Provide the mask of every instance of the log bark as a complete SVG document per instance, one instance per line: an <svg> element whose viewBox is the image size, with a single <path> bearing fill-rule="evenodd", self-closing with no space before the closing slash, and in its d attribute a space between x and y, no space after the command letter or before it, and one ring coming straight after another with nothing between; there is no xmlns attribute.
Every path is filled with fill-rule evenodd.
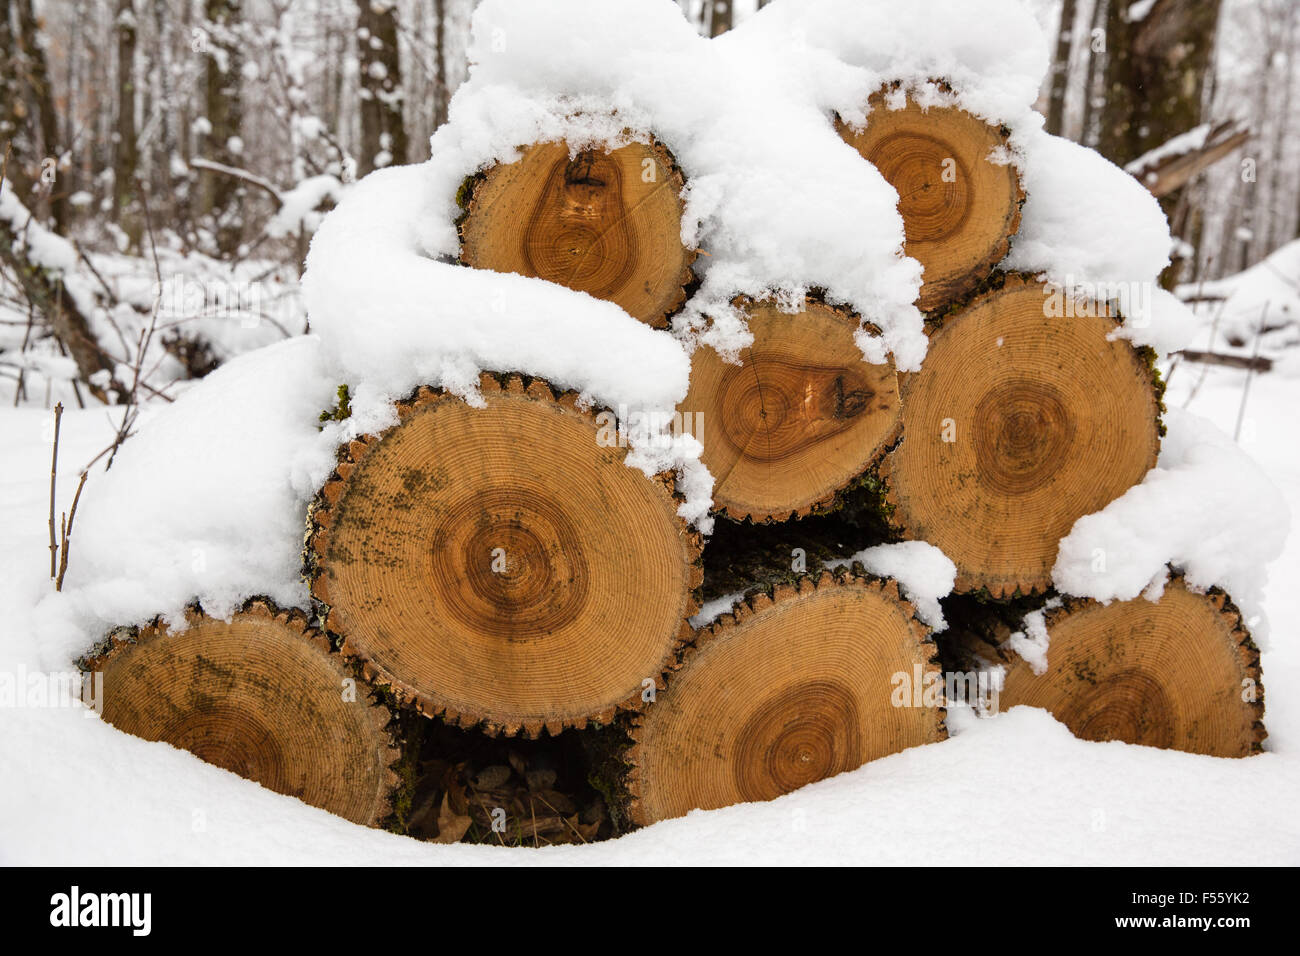
<svg viewBox="0 0 1300 956"><path fill-rule="evenodd" d="M624 464L627 449L604 445L596 414L578 408L576 393L558 394L542 381L484 376L481 385L486 408L472 408L456 396L426 389L399 406L401 424L350 443L313 509L307 561L313 596L328 608L327 626L366 662L367 673L428 715L491 733L536 735L613 719L618 709L638 705L645 680L656 681L690 631L686 621L698 607L700 541L680 517L671 475L651 479Z"/></svg>
<svg viewBox="0 0 1300 956"><path fill-rule="evenodd" d="M824 573L753 595L701 632L662 692L633 721L625 782L630 820L639 826L683 815L696 808L713 809L743 802L767 800L906 748L945 739L942 699L919 706L895 706L900 673L908 681L939 673L934 645L894 583L852 572Z"/></svg>
<svg viewBox="0 0 1300 956"><path fill-rule="evenodd" d="M1078 518L1099 510L1137 483L1156 462L1160 433L1160 385L1149 353L1108 337L1118 325L1111 306L1085 300L1070 302L1029 277L1010 275L943 320L933 335L923 369L907 376L902 388L903 441L884 459L878 474L886 487L886 518L904 538L928 540L958 565L957 592L981 591L998 598L1046 591L1059 542ZM1066 314L1055 315L1054 300Z"/></svg>
<svg viewBox="0 0 1300 956"><path fill-rule="evenodd" d="M542 278L614 302L638 319L660 328L685 300L696 250L685 249L680 240L683 180L667 151L658 145L634 143L609 152L582 150L571 156L568 144L554 142L530 146L519 161L494 167L475 180L466 197L466 211L460 227L463 262L473 267Z"/></svg>
<svg viewBox="0 0 1300 956"><path fill-rule="evenodd" d="M120 630L82 665L87 672L103 674L103 718L120 730L152 741L165 741L222 768L360 824L377 825L391 812L390 798L399 781L390 768L399 756L387 729L392 715L386 706L372 698L367 687L299 612L285 612L255 601L226 622L191 610L185 631L169 631L160 621L138 629Z"/></svg>
<svg viewBox="0 0 1300 956"><path fill-rule="evenodd" d="M1008 133L960 109L948 107L921 108L910 96L902 109L888 109L885 89L869 97L870 114L864 129L856 130L838 122L840 135L877 169L899 194L898 209L905 223L905 254L918 260L925 270L917 306L927 313L942 309L969 294L1009 251L1011 240L1019 228L1020 212L1025 196L1015 165L994 163L989 157L1007 145Z"/></svg>
<svg viewBox="0 0 1300 956"><path fill-rule="evenodd" d="M1000 622L972 642L968 632L963 653L967 660L978 655L1005 668L1004 684L997 701L1000 711L1020 704L1047 709L1079 738L1096 741L1116 741L1225 757L1243 757L1259 752L1266 736L1259 653L1230 597L1218 588L1199 594L1175 574L1156 603L1141 597L1104 605L1092 600L1066 599L1061 607L1045 612L1048 640L1046 672L1036 675L1029 664L1004 643L1010 630Z"/></svg>
<svg viewBox="0 0 1300 956"><path fill-rule="evenodd" d="M694 354L689 392L678 408L684 422L700 422L698 437L704 445L703 461L715 478L714 501L716 508L733 520L776 521L829 509L842 489L870 469L897 438L901 422L897 378L892 364L874 365L865 362L853 336L860 324L854 316L810 299L799 314L782 313L773 302L748 303L745 307L754 343L741 354L741 364L727 363L713 350L703 346Z"/></svg>

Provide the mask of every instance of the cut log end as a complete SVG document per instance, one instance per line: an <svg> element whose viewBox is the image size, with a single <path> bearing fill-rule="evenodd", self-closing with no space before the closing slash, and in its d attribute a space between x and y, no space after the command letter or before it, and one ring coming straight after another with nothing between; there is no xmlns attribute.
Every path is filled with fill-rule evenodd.
<svg viewBox="0 0 1300 956"><path fill-rule="evenodd" d="M1025 196L1017 169L1009 163L997 163L990 157L1006 152L1007 137L1002 130L956 107L921 107L910 97L902 109L889 109L884 91L870 97L867 125L859 132L839 123L841 136L872 164L899 194L898 208L905 225L905 254L921 262L924 272L918 307L927 313L945 307L967 295L1009 251L1011 239L1019 228L1020 212Z"/></svg>
<svg viewBox="0 0 1300 956"><path fill-rule="evenodd" d="M799 314L782 313L771 301L752 304L746 309L754 343L740 355L742 365L725 362L714 350L703 346L693 357L690 387L679 411L702 422L703 461L715 477L714 506L734 520L778 521L823 509L852 480L870 469L899 434L898 380L892 365L866 364L854 339L858 320L825 304L809 300Z"/></svg>
<svg viewBox="0 0 1300 956"><path fill-rule="evenodd" d="M391 812L390 800L399 780L391 768L400 757L387 729L392 715L349 670L343 660L298 612L281 612L257 602L224 622L192 611L186 630L171 633L160 623L141 628L128 639L114 637L102 654L84 663L86 671L103 673L103 719L123 731L152 741L164 741L277 792L293 796L358 824L377 825Z"/></svg>
<svg viewBox="0 0 1300 956"><path fill-rule="evenodd" d="M767 800L905 748L945 738L942 706L893 706L899 673L910 681L938 671L934 644L890 581L827 573L756 595L706 629L653 703L634 719L627 781L630 819L642 825L682 815L696 808L713 809L748 801Z"/></svg>
<svg viewBox="0 0 1300 956"><path fill-rule="evenodd" d="M698 604L700 540L677 514L678 500L668 477L650 478L625 464L626 450L603 443L595 415L577 408L574 394L558 395L542 381L483 376L484 408L473 408L455 396L427 389L400 407L400 425L350 444L336 474L317 500L308 548L314 596L330 608L327 623L398 697L459 725L512 735L610 721L618 708L638 704L645 680L656 680L676 653Z"/></svg>
<svg viewBox="0 0 1300 956"><path fill-rule="evenodd" d="M1125 341L1108 339L1117 323L1104 306L1087 301L1061 305L1070 314L1059 315L1048 288L1023 276L1007 276L1005 282L947 318L932 338L925 363L902 387L904 440L886 458L879 471L887 486L892 522L905 537L926 540L942 550L958 566L957 591L985 591L997 599L1047 590L1059 543L1080 517L1098 511L1138 482L1155 464L1159 448L1159 405L1154 374L1142 354Z"/></svg>
<svg viewBox="0 0 1300 956"><path fill-rule="evenodd" d="M1093 601L1072 601L1048 615L1048 670L1036 676L1027 663L1011 652L1003 653L1007 675L998 701L1001 711L1020 704L1047 709L1077 737L1095 741L1111 740L1223 757L1244 757L1260 751L1266 735L1259 653L1235 608L1220 590L1197 594L1176 576L1155 604L1143 598L1103 605Z"/></svg>
<svg viewBox="0 0 1300 956"><path fill-rule="evenodd" d="M584 148L572 156L566 142L549 142L528 147L519 161L491 168L475 182L461 226L462 262L477 268L541 278L616 303L634 317L660 328L684 301L695 253L680 242L683 178L665 149L655 144L634 143L606 152Z"/></svg>

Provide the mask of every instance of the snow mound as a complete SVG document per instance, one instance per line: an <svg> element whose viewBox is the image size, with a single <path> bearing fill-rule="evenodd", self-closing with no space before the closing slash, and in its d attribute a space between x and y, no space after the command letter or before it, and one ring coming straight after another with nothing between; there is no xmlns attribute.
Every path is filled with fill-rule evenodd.
<svg viewBox="0 0 1300 956"><path fill-rule="evenodd" d="M632 430L627 463L651 475L671 468L679 475L678 489L686 496L680 514L709 531L712 479L698 458L703 448L693 436L668 434L676 405L686 394L691 361L675 338L635 320L616 305L548 282L441 262L422 254L416 237L422 222L439 216L425 166L404 166L378 171L357 184L325 219L313 238L302 285L314 329L321 337L330 376L351 386L353 415L344 426L344 438L396 424L392 402L424 384L443 387L477 405L480 371L519 372L545 377L555 386L579 391L584 400L660 422L664 428Z"/></svg>
<svg viewBox="0 0 1300 956"><path fill-rule="evenodd" d="M444 215L432 221L426 239L431 252L454 253L455 192L466 174L517 157L521 144L565 139L573 146L615 147L654 136L670 150L687 178L682 242L705 249L701 286L676 322L679 330L732 355L750 341L742 319L729 305L735 295L774 295L793 304L811 287L823 288L830 300L851 306L884 333L872 351L877 362L890 350L903 367L915 368L925 352L920 316L912 304L919 286L919 265L901 256L903 233L894 190L838 136L831 121L832 100L852 101L859 114L871 86L855 85L844 65L813 45L791 45L788 38L760 29L712 41L698 36L671 0L601 3L564 0L542 4L513 0L487 0L475 12L471 75L450 104L450 122L433 136L429 175L434 179Z"/></svg>
<svg viewBox="0 0 1300 956"><path fill-rule="evenodd" d="M955 0L931 0L917 17L901 17L886 3L773 3L715 42L699 37L670 0L592 4L581 0L486 0L475 13L470 52L474 67L450 104L450 120L432 137L432 158L405 182L409 203L395 203L394 240L387 248L395 258L451 261L458 253L457 195L466 176L517 157L524 144L565 139L574 148L619 146L653 137L670 149L685 175L683 242L708 252L700 261L701 283L674 324L688 348L701 340L731 357L750 342L742 315L730 305L736 295L771 296L794 307L809 289L821 289L832 302L850 307L881 332L858 337L866 359L916 370L927 346L915 305L920 265L902 255L903 230L895 191L834 131L834 116L859 125L865 118L867 96L894 79L937 103L939 94L928 80L939 75L951 82L958 105L1013 129L1013 143L1027 138L1041 123L1031 107L1047 64L1036 22L1021 2L1001 0L976 11ZM429 302L413 310L410 299L393 286L359 279L372 257L339 272L325 251L331 236L318 234L309 262L309 305L314 324L329 341L339 326L364 322L340 308L350 285L364 285L392 323L414 326L428 321ZM473 321L491 325L494 316L480 313ZM440 290L463 281L446 276Z"/></svg>
<svg viewBox="0 0 1300 956"><path fill-rule="evenodd" d="M971 5L954 0L927 0L907 18L883 2L774 2L717 41L698 36L671 0L624 2L485 0L474 14L470 74L449 105L449 121L434 134L427 164L376 172L350 191L314 235L303 284L307 307L332 369L353 388L358 428L391 423L389 403L421 383L443 386L473 401L481 369L538 374L613 409L624 406L667 417L685 393L690 351L701 341L733 359L751 340L735 296L772 297L794 309L813 288L865 320L856 339L866 360L916 370L927 344L918 310L919 264L903 255L903 226L894 189L835 132L834 118L861 125L870 94L895 79L924 104L952 103L1012 130L1009 160L1024 166L1031 189L1016 265L1068 281L1148 283L1166 262L1170 239L1158 206L1128 175L1089 151L1045 135L1032 105L1047 63L1038 25L1020 0ZM617 307L543 281L458 265L460 198L466 176L516 159L526 144L564 140L573 148L612 148L653 138L669 148L686 177L682 242L707 252L698 262L701 282L674 321L675 337L646 328ZM676 470L688 499L681 512L707 529L711 484L690 439L638 447L628 460L635 467ZM1164 300L1141 319L1175 314ZM1079 216L1080 197L1105 215ZM952 84L950 93L931 82L938 76Z"/></svg>
<svg viewBox="0 0 1300 956"><path fill-rule="evenodd" d="M143 419L138 433L123 444L110 470L90 476L78 509L64 592L48 596L37 611L53 616L50 625L73 624L65 651L73 657L112 626L142 622L160 614L178 622L187 603L199 599L210 613L224 617L251 595L265 595L284 605L307 607L307 591L299 576L307 503L333 467L335 441L319 428L318 415L332 403L334 386L321 367L319 341L303 336L253 352L227 363L179 398Z"/></svg>
<svg viewBox="0 0 1300 956"><path fill-rule="evenodd" d="M1080 518L1062 541L1052 578L1060 592L1103 600L1128 600L1144 593L1157 600L1171 564L1184 571L1187 582L1195 588L1223 587L1242 609L1257 640L1266 638L1266 624L1260 616L1266 565L1281 555L1290 527L1290 513L1282 494L1250 457L1233 440L1198 415L1171 409L1165 416L1167 428L1158 464L1141 482L1099 512Z"/></svg>
<svg viewBox="0 0 1300 956"><path fill-rule="evenodd" d="M1033 13L1019 0L996 0L976 6L956 0L924 0L906 18L884 0L774 2L716 41L698 36L671 0L624 2L485 0L474 13L470 75L450 103L450 120L433 135L429 162L400 172L401 182L378 173L324 223L308 259L308 303L314 326L348 371L359 339L375 331L403 333L386 346L397 367L379 390L394 394L413 379L412 365L452 386L490 357L522 371L557 362L526 335L506 357L441 335L435 348L420 331L456 324L482 326L481 336L513 339L525 315L547 331L557 326L545 306L597 314L574 297L536 290L545 283L470 276L450 265L458 257L458 195L467 176L518 157L526 144L566 139L573 148L611 148L655 138L669 148L686 177L682 242L707 252L697 263L702 281L674 322L675 331L689 349L701 341L732 358L751 341L742 314L731 305L735 296L774 297L794 308L811 288L854 310L881 333L858 335L865 359L915 371L925 356L926 342L916 301L920 265L902 255L903 231L895 190L834 131L836 115L855 126L867 120L867 96L895 79L927 106L951 102L1011 131L1010 159L1023 169L1031 195L1010 265L1073 282L1150 283L1166 262L1171 241L1158 205L1132 178L1093 152L1046 135L1032 106L1048 61ZM373 342L356 358L356 372L372 375L381 346ZM574 361L567 384L585 391L595 368ZM605 306L600 321L612 331L617 310ZM381 206L366 223L359 202ZM952 93L940 92L933 79L947 79ZM452 318L431 326L444 307ZM570 345L560 328L554 346Z"/></svg>
<svg viewBox="0 0 1300 956"><path fill-rule="evenodd" d="M1006 645L1028 663L1033 673L1040 676L1046 673L1048 666L1048 653L1050 637L1046 624L1046 612L1062 606L1060 597L1054 597L1045 602L1043 608L1029 612L1023 617L1020 629L1009 635Z"/></svg>
<svg viewBox="0 0 1300 956"><path fill-rule="evenodd" d="M633 319L617 305L548 282L441 262L420 253L415 236L422 220L436 218L439 212L426 167L410 166L380 170L358 183L322 223L311 244L303 286L314 332L321 336L327 356L353 389L393 401L423 384L445 387L473 401L480 370L536 374L563 388L572 388L605 405L671 409L686 393L690 359L673 337Z"/></svg>
<svg viewBox="0 0 1300 956"><path fill-rule="evenodd" d="M1069 292L1103 301L1117 301L1125 320L1121 335L1139 345L1149 345L1163 354L1186 346L1197 325L1190 311L1158 286L1158 275L1167 266L1173 242L1166 219L1156 199L1141 184L1092 149L1040 131L1027 138L1022 176L1027 195L1020 228L1002 269L1042 274L1046 281Z"/></svg>
<svg viewBox="0 0 1300 956"><path fill-rule="evenodd" d="M947 626L939 601L952 592L956 576L956 566L940 549L924 541L908 541L875 546L860 551L847 558L824 562L827 568L845 567L859 561L870 574L893 578L899 582L904 597L914 604L918 617L935 632L944 631Z"/></svg>
<svg viewBox="0 0 1300 956"><path fill-rule="evenodd" d="M990 122L1010 126L1013 138L1042 126L1031 108L1048 67L1047 46L1032 12L1019 0L984 0L976 5L965 0L925 0L909 3L905 16L896 3L871 0L776 0L718 42L803 51L819 74L818 85L824 106L839 113L848 122L859 125L865 120L863 91L871 92L889 82L900 81L903 87L935 94L930 81L941 78L952 87L961 107Z"/></svg>
<svg viewBox="0 0 1300 956"><path fill-rule="evenodd" d="M1300 324L1300 238L1279 247L1263 260L1238 273L1221 279L1180 285L1176 291L1181 298L1207 300L1211 306L1202 313L1204 323L1218 322L1219 332L1233 344L1251 344L1261 325L1266 329L1286 328L1292 331L1286 338L1295 342L1294 328Z"/></svg>

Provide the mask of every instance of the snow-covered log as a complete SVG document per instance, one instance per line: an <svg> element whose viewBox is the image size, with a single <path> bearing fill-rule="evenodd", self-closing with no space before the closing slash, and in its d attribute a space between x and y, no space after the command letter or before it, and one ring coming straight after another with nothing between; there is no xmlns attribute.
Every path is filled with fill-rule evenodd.
<svg viewBox="0 0 1300 956"><path fill-rule="evenodd" d="M1025 193L1008 147L1008 132L952 105L946 105L940 93L937 103L925 102L892 86L871 96L867 124L858 131L840 123L840 134L871 163L899 193L898 207L905 223L905 253L920 262L925 269L918 305L926 313L952 305L973 289L1009 251L1011 239L1018 230Z"/></svg>
<svg viewBox="0 0 1300 956"><path fill-rule="evenodd" d="M838 493L873 466L898 436L900 411L897 377L892 363L867 364L855 340L860 321L843 310L809 298L798 312L785 312L772 300L744 305L753 344L740 353L739 364L727 362L713 348L701 347L693 357L689 392L678 410L703 426L694 434L704 445L702 459L715 479L714 506L734 520L773 521L824 510L832 506Z"/></svg>
<svg viewBox="0 0 1300 956"><path fill-rule="evenodd" d="M903 440L883 461L880 472L887 489L886 516L904 537L932 542L958 565L956 591L984 591L996 598L1041 592L1048 588L1059 542L1079 518L1100 510L1142 479L1155 464L1159 448L1159 383L1148 354L1113 336L1118 324L1112 304L1068 296L1027 276L1010 275L947 318L933 336L923 370L908 377L902 391Z"/></svg>
<svg viewBox="0 0 1300 956"><path fill-rule="evenodd" d="M700 540L680 516L671 476L650 477L624 463L628 453L610 420L578 406L576 392L558 393L540 379L482 376L480 409L449 393L426 389L399 406L400 425L350 442L313 508L308 554L313 596L328 607L326 622L365 663L366 673L430 716L506 734L550 732L612 719L618 708L637 705L690 633L686 622L698 607Z"/></svg>
<svg viewBox="0 0 1300 956"><path fill-rule="evenodd" d="M561 141L530 146L519 161L495 166L468 184L462 194L467 207L461 224L462 260L473 267L543 278L618 304L633 316L655 326L665 326L668 316L684 302L696 251L681 244L682 177L666 150L656 144L633 143L608 151L588 149L574 150Z"/></svg>
<svg viewBox="0 0 1300 956"><path fill-rule="evenodd" d="M1109 603L1068 598L1031 614L1020 631L1002 620L984 620L939 638L955 667L1000 666L1004 671L996 702L1000 711L1022 704L1047 709L1081 739L1120 742L1226 757L1243 757L1259 752L1266 736L1259 653L1233 600L1218 587L1203 593L1188 586L1181 575L1175 575L1160 592Z"/></svg>
<svg viewBox="0 0 1300 956"><path fill-rule="evenodd" d="M630 820L642 825L704 809L773 798L906 748L945 739L944 706L936 691L939 668L934 644L894 582L849 571L826 572L754 593L701 631L662 691L633 720L627 772L621 781ZM899 675L909 684L904 702Z"/></svg>
<svg viewBox="0 0 1300 956"><path fill-rule="evenodd" d="M172 630L160 622L119 632L82 665L90 673L103 675L103 719L125 732L185 749L208 762L357 823L377 825L390 813L390 798L399 780L391 768L399 756L387 730L392 716L318 630L311 628L302 613L280 611L258 600L226 621L192 610L183 629Z"/></svg>

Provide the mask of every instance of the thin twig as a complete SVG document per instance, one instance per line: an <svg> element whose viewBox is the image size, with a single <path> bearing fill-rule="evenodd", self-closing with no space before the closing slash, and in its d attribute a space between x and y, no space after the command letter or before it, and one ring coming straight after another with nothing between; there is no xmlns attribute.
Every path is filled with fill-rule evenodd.
<svg viewBox="0 0 1300 956"><path fill-rule="evenodd" d="M1261 314L1259 325L1256 332L1251 366L1247 370L1245 381L1234 433L1234 441L1238 441L1243 423L1250 385L1259 356L1259 350L1270 302L1266 301Z"/></svg>
<svg viewBox="0 0 1300 956"><path fill-rule="evenodd" d="M283 196L280 190L275 185L265 178L252 173L246 170L209 160L195 157L189 161L189 166L193 169L219 174L246 182L260 189L270 196L275 201L277 210L284 204Z"/></svg>
<svg viewBox="0 0 1300 956"><path fill-rule="evenodd" d="M487 815L490 821L493 815L486 805L481 795L468 779L466 782L470 791L478 801L481 807ZM491 832L496 834L500 844L504 846L505 842L500 832L495 829L495 826L490 825Z"/></svg>
<svg viewBox="0 0 1300 956"><path fill-rule="evenodd" d="M27 323L19 355L24 357L29 346L30 338L35 322L35 307L29 302ZM25 368L20 370L14 396L14 408L19 407L19 399L26 396L25 379Z"/></svg>
<svg viewBox="0 0 1300 956"><path fill-rule="evenodd" d="M64 528L62 535L58 573L55 584L56 593L61 591L67 568L73 525L80 497L88 476L88 471L82 470L70 511L66 513Z"/></svg>
<svg viewBox="0 0 1300 956"><path fill-rule="evenodd" d="M555 808L539 794L537 797L544 805L559 817L560 820L565 823L584 844L588 842L578 830Z"/></svg>
<svg viewBox="0 0 1300 956"><path fill-rule="evenodd" d="M1224 299L1220 302L1213 318L1207 350L1213 351L1215 346L1219 324L1228 300ZM1203 365L1196 381L1183 404L1183 408L1187 408L1195 398L1205 380L1209 369L1208 365Z"/></svg>
<svg viewBox="0 0 1300 956"><path fill-rule="evenodd" d="M61 418L63 407L61 402L54 406L55 422L50 480L49 513L50 578L55 581L56 577L57 546L55 532L55 507L57 472L57 465Z"/></svg>
<svg viewBox="0 0 1300 956"><path fill-rule="evenodd" d="M155 274L159 289L159 299L162 294L161 289L163 282L160 264L155 240L151 214L148 202L148 189L143 181L137 178L137 187L140 192L142 202L155 270Z"/></svg>

